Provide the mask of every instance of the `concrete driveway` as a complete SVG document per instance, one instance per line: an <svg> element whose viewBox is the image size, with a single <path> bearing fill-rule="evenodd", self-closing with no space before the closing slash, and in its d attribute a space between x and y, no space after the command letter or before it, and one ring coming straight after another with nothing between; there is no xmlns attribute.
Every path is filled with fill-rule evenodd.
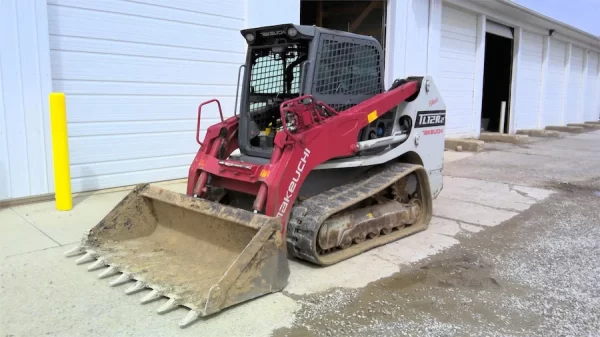
<svg viewBox="0 0 600 337"><path fill-rule="evenodd" d="M138 302L147 292L127 295L122 292L129 284L110 288L110 278L100 280L83 265L76 265L73 258L65 258L62 253L72 247L84 231L92 226L125 195L127 191L95 194L76 200L74 211L57 213L52 202L26 205L0 210L0 243L2 251L0 302L0 336L275 336L520 335L588 335L600 331L597 314L600 310L598 287L600 271L599 227L600 181L600 131L575 135L564 135L558 139L535 139L523 146L486 143L486 151L477 154L446 152L444 190L434 203L434 218L428 230L376 249L328 268L318 268L292 260L289 284L284 292L262 297L181 329L176 323L188 312L184 307L159 316L155 311L166 299L142 305ZM168 188L183 192L183 184L162 184Z"/></svg>

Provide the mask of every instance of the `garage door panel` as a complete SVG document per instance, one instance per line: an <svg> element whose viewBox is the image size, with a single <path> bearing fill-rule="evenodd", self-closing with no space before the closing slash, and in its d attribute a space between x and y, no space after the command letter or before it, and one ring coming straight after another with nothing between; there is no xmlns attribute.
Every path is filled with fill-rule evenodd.
<svg viewBox="0 0 600 337"><path fill-rule="evenodd" d="M98 122L106 123L115 122L161 120L165 121L186 119L196 121L198 104L214 97L208 96L173 97L165 96L156 97L150 96L108 96L70 95L69 100L69 114L68 119L69 123ZM233 115L233 109L235 98L232 94L226 97L218 96L223 108L224 115L229 116ZM215 119L219 117L216 105L212 104L203 108L202 114L203 120L208 118ZM111 129L112 125L108 125Z"/></svg>
<svg viewBox="0 0 600 337"><path fill-rule="evenodd" d="M175 154L188 153L192 153L198 151L198 145L195 140L195 130L193 131L184 131L161 133L118 135L75 137L69 139L70 152L72 164L91 163L110 161L116 161L140 158L157 157L167 156Z"/></svg>
<svg viewBox="0 0 600 337"><path fill-rule="evenodd" d="M470 80L474 79L474 73L462 72L440 71L439 73L439 77L445 82L450 82L449 85L453 85L452 81L457 80L467 80L463 82L465 83L469 83L472 88L473 84L472 85Z"/></svg>
<svg viewBox="0 0 600 337"><path fill-rule="evenodd" d="M189 11L204 13L217 14L223 17L232 17L242 19L244 18L244 7L239 5L239 0L204 0L200 1L180 0L170 0L167 2L163 0L132 0L139 3L153 4L157 6L174 8Z"/></svg>
<svg viewBox="0 0 600 337"><path fill-rule="evenodd" d="M447 58L442 57L440 61L440 69L450 69L444 71L455 73L465 73L469 75L473 73L473 69L474 61L464 60L452 58L453 59Z"/></svg>
<svg viewBox="0 0 600 337"><path fill-rule="evenodd" d="M103 122L93 122L71 123L68 126L69 136L73 138L80 137L110 135L120 135L154 133L188 131L196 131L196 118L188 119L175 120L177 119L154 121L136 121L112 122L108 128ZM210 125L220 122L220 118L203 118L201 129L204 130Z"/></svg>
<svg viewBox="0 0 600 337"><path fill-rule="evenodd" d="M187 153L185 154L180 154L164 156L159 158L155 157L143 158L127 160L91 163L84 163L71 165L71 176L76 179L79 178L91 177L103 175L113 175L122 173L148 170L149 167L153 170L170 168L175 167L189 166L196 153Z"/></svg>
<svg viewBox="0 0 600 337"><path fill-rule="evenodd" d="M475 31L471 28L476 25L477 19L475 15L452 7L444 6L442 13L442 20L444 24L442 28L443 31L450 31L459 33L463 35L472 36L476 36L476 29Z"/></svg>
<svg viewBox="0 0 600 337"><path fill-rule="evenodd" d="M441 37L440 47L440 51L444 52L444 51L470 55L475 51L476 47L476 38L472 38L466 39L462 36L453 34L449 34L445 32L442 32Z"/></svg>
<svg viewBox="0 0 600 337"><path fill-rule="evenodd" d="M441 43L439 65L439 88L447 106L447 122L446 135L473 135L473 108L475 60L477 33L477 19L475 15L448 6L444 6L442 10L442 22Z"/></svg>
<svg viewBox="0 0 600 337"><path fill-rule="evenodd" d="M235 95L236 84L219 85L209 84L200 84L160 83L136 82L104 82L80 80L59 80L55 79L53 82L53 87L55 91L67 92L71 95L99 95L144 96L194 96L201 100L206 97L225 97Z"/></svg>
<svg viewBox="0 0 600 337"><path fill-rule="evenodd" d="M598 53L594 52L590 52L588 56L588 64L587 75L590 77L596 77L598 74L599 57Z"/></svg>
<svg viewBox="0 0 600 337"><path fill-rule="evenodd" d="M167 59L211 62L218 59L221 63L243 64L245 60L245 53L241 51L237 52L231 52L208 50L200 48L193 48L177 47L162 45L153 45L119 41L97 40L92 40L88 38L65 36L56 36L50 36L50 45L52 50L57 51L63 51L80 52L102 54L114 54L117 49L120 55L131 56L160 58Z"/></svg>
<svg viewBox="0 0 600 337"><path fill-rule="evenodd" d="M476 40L476 36L466 35L450 31L442 30L441 33L441 37L446 38L441 44L442 49L444 49L448 46L445 43L451 42L456 43L460 42L465 46L471 46L475 49Z"/></svg>
<svg viewBox="0 0 600 337"><path fill-rule="evenodd" d="M455 98L451 97L447 101L444 96L444 99L446 104L447 110L452 110L454 116L454 114L458 115L472 110L472 104L470 104L459 98Z"/></svg>
<svg viewBox="0 0 600 337"><path fill-rule="evenodd" d="M83 9L67 7L48 6L49 22L49 33L53 35L72 36L99 39L123 41L182 47L214 49L228 51L239 52L242 45L239 30L227 29L221 29L194 24L153 19L149 18L94 11ZM181 33L189 31L188 35Z"/></svg>
<svg viewBox="0 0 600 337"><path fill-rule="evenodd" d="M570 68L567 95L567 102L565 114L565 121L568 123L581 122L578 113L577 113L582 103L581 97L582 93L583 69L583 49L572 45L570 64Z"/></svg>
<svg viewBox="0 0 600 337"><path fill-rule="evenodd" d="M598 81L598 75L599 57L598 53L590 52L588 55L588 64L586 84L586 91L584 103L585 104L584 117L584 121L595 121L599 120L600 110L598 107L598 99L600 89Z"/></svg>
<svg viewBox="0 0 600 337"><path fill-rule="evenodd" d="M566 44L560 41L550 38L550 44L548 62L548 67L547 71L549 75L545 85L544 100L542 116L543 122L543 126L554 125L558 125L562 123L562 116L563 88L564 74L566 59Z"/></svg>
<svg viewBox="0 0 600 337"><path fill-rule="evenodd" d="M48 6L53 90L65 92L68 100L68 126L74 192L153 181L186 177L190 163L199 147L196 141L196 127L197 107L201 102L215 97L220 99L226 116L232 116L238 70L245 58L245 44L239 32L243 27L243 0L171 1L99 1L51 0ZM203 131L218 118L217 106L208 106L203 112Z"/></svg>
<svg viewBox="0 0 600 337"><path fill-rule="evenodd" d="M226 8L212 13L204 11L192 11L185 9L180 9L169 6L169 1L162 1L162 5L156 6L156 4L133 1L108 0L98 1L64 0L48 0L48 5L59 5L86 10L89 10L114 13L118 15L127 15L137 17L144 17L157 20L166 20L183 23L198 24L215 27L221 29L232 29L228 27L234 27L238 28L243 26L243 16L234 17L217 15L214 14L229 13ZM237 1L223 1L226 5L228 2L231 7L235 7Z"/></svg>
<svg viewBox="0 0 600 337"><path fill-rule="evenodd" d="M457 78L441 77L440 82L439 88L444 92L444 98L448 96L451 97L452 94L456 95L458 98L462 99L466 102L470 101L464 98L469 95L473 92L473 79L461 79Z"/></svg>
<svg viewBox="0 0 600 337"><path fill-rule="evenodd" d="M472 122L472 110L468 110L464 111L455 111L456 113L449 117L446 121L446 134L471 134L472 132L471 126Z"/></svg>
<svg viewBox="0 0 600 337"><path fill-rule="evenodd" d="M540 66L540 60L542 60L542 54L532 54L528 55L526 54L522 54L520 60L520 68L521 66L523 67L518 69L526 69L537 70Z"/></svg>
<svg viewBox="0 0 600 337"><path fill-rule="evenodd" d="M189 164L182 166L177 166L165 168L146 168L145 170L133 171L107 175L94 175L91 170L92 175L81 178L72 179L72 190L77 191L85 191L117 187L134 184L168 180L174 179L174 177L186 177L189 168Z"/></svg>
<svg viewBox="0 0 600 337"><path fill-rule="evenodd" d="M54 79L84 80L129 82L133 81L163 83L223 84L230 84L237 79L239 65L219 62L189 61L121 55L104 55L89 53L51 51L52 63L52 71Z"/></svg>
<svg viewBox="0 0 600 337"><path fill-rule="evenodd" d="M519 65L517 79L518 92L516 96L516 110L515 112L517 129L529 129L538 127L538 119L540 108L541 81L542 77L543 51L543 37L530 32L524 31L522 37Z"/></svg>
<svg viewBox="0 0 600 337"><path fill-rule="evenodd" d="M444 59L453 60L459 60L473 62L475 61L475 54L474 56L475 49L465 48L456 48L453 50L441 50L440 53L440 57Z"/></svg>

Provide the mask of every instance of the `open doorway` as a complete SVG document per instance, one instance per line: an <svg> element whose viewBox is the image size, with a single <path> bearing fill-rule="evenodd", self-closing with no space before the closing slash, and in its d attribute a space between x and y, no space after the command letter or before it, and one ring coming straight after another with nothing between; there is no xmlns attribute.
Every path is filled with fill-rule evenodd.
<svg viewBox="0 0 600 337"><path fill-rule="evenodd" d="M348 0L344 1L336 0L301 0L301 8L300 23L303 25L315 25L321 27L351 32L359 34L371 36L378 40L385 51L385 29L387 0L372 0L368 1L360 0Z"/></svg>
<svg viewBox="0 0 600 337"><path fill-rule="evenodd" d="M484 71L482 102L481 121L481 131L508 133L509 129L511 78L513 58L513 48L512 29L508 28L508 33L502 33L503 36L488 32L486 33ZM501 112L504 107L504 113Z"/></svg>

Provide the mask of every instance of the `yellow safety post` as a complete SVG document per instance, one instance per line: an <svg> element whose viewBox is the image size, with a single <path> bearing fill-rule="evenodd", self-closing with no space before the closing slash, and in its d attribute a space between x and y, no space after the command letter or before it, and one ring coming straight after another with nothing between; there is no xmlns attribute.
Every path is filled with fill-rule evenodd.
<svg viewBox="0 0 600 337"><path fill-rule="evenodd" d="M52 148L53 160L56 207L57 210L66 211L72 209L72 200L68 143L66 108L66 101L64 93L58 93L54 92L49 95L51 127Z"/></svg>

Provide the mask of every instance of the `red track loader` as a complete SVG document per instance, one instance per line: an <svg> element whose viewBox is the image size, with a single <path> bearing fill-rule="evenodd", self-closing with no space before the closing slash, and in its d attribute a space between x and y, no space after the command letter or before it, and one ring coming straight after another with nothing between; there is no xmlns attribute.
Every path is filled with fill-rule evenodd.
<svg viewBox="0 0 600 337"><path fill-rule="evenodd" d="M186 195L176 193L146 184L138 185L101 221L86 234L79 246L67 252L68 256L81 255L77 263L88 263L89 270L102 269L100 277L113 277L110 285L129 283L126 294L146 290L143 303L165 296L169 300L157 310L164 312L179 306L189 307L190 311L180 324L185 326L200 316L210 315L228 307L285 288L289 273L288 258L300 259L326 267L371 249L426 229L432 215L432 201L442 189L445 113L445 106L432 78L425 76L396 80L387 91L384 87L383 51L379 43L371 37L316 27L286 24L241 30L248 45L245 65L240 68L242 82L238 111L207 128L204 137L200 139L202 109L207 104L220 104L218 99L199 104L196 141L201 145L189 169Z"/></svg>

